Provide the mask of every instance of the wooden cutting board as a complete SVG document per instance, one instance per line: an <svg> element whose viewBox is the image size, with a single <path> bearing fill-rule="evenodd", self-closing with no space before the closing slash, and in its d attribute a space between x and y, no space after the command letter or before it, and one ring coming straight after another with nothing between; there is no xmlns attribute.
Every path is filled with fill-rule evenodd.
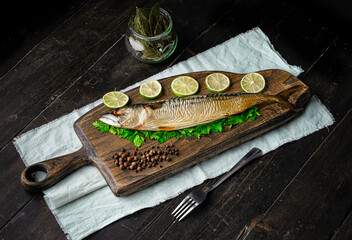
<svg viewBox="0 0 352 240"><path fill-rule="evenodd" d="M83 147L76 152L29 166L22 172L21 179L23 188L28 191L37 191L45 189L51 186L71 172L85 165L92 163L97 167L116 196L122 196L130 194L168 177L199 162L212 157L239 144L262 134L287 122L303 110L303 106L310 98L309 88L302 82L291 74L281 70L272 69L258 72L264 76L266 83L265 94L275 95L287 89L298 86L287 100L297 108L295 112L277 103L264 104L258 105L260 116L254 121L249 120L242 124L237 125L220 133L212 133L208 135L204 135L199 139L194 136L186 138L182 137L178 140L173 138L162 144L155 140L146 140L138 150L143 151L152 147L169 145L173 144L179 150L180 154L172 157L172 161L162 161L162 168L158 167L146 168L138 173L132 170L122 170L114 164L113 154L124 148L131 151L136 147L129 141L109 133L101 133L91 124L98 120L101 115L108 112L106 106L100 105L90 111L75 122L74 129L82 143ZM225 92L241 92L240 81L244 74L221 72L230 78L232 86ZM205 85L205 77L214 72L196 72L182 75L191 76L200 83L200 95L209 93ZM157 99L160 100L175 97L170 88L171 82L176 76L159 80L163 87L162 95ZM137 88L126 93L130 98L130 104L152 102L141 97ZM32 174L38 171L46 172L46 178L40 182L33 181Z"/></svg>

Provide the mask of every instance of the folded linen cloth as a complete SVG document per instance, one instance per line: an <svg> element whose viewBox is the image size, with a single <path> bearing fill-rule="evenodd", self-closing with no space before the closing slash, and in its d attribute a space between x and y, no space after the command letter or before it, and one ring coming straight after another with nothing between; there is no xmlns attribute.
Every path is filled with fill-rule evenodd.
<svg viewBox="0 0 352 240"><path fill-rule="evenodd" d="M265 154L284 144L301 138L318 130L333 124L334 118L326 108L317 98L313 97L303 114L287 124L229 150L211 159L206 160L171 177L133 194L125 197L115 197L112 193L98 170L93 166L86 166L74 172L51 188L44 191L44 197L49 207L69 239L81 239L115 221L125 216L144 208L151 207L174 197L188 189L200 184L207 179L217 177L230 169L247 152L253 147L261 148ZM226 71L240 73L245 73L274 68L285 70L296 76L303 71L300 67L289 65L274 48L265 34L259 28L255 28L195 56L145 80L154 80L185 73L199 71ZM78 150L81 144L73 129L74 121L91 109L102 102L99 100L47 124L23 134L15 139L14 143L24 162L27 166L31 164ZM142 81L120 91L127 91L140 85Z"/></svg>

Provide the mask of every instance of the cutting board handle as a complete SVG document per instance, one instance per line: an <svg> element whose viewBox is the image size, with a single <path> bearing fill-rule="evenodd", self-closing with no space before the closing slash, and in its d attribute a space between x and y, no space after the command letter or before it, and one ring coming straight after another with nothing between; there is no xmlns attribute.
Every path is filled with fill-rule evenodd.
<svg viewBox="0 0 352 240"><path fill-rule="evenodd" d="M21 178L21 182L22 186L26 191L31 192L35 192L47 189L55 184L69 174L75 170L83 166L91 163L91 160L88 160L83 147L77 151L70 154L65 155L34 164L29 166L22 171ZM34 172L45 172L46 176L43 180L36 182L33 177Z"/></svg>

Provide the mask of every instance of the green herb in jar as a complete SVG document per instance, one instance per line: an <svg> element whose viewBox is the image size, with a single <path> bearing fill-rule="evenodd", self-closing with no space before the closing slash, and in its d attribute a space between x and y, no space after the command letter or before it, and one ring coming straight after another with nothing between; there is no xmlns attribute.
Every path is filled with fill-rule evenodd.
<svg viewBox="0 0 352 240"><path fill-rule="evenodd" d="M132 23L132 26L135 32L147 37L151 37L159 35L167 30L169 23L160 12L160 7L159 2L152 7L150 11L140 8L136 7L136 13ZM171 39L163 38L165 39L161 39L154 41L139 41L143 44L142 57L144 59L154 59L159 57L163 55L166 47L171 43Z"/></svg>

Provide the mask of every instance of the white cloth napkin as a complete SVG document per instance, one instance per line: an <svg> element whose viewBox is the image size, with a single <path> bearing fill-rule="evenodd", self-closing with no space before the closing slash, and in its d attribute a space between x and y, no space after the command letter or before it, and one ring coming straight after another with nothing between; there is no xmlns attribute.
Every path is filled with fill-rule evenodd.
<svg viewBox="0 0 352 240"><path fill-rule="evenodd" d="M301 138L318 130L333 124L334 118L326 108L317 98L313 97L302 115L285 125L252 140L244 143L211 159L206 160L167 179L129 196L123 197L115 197L98 171L94 166L86 166L74 172L51 188L44 191L44 197L49 207L69 239L81 239L115 221L125 216L144 208L152 207L178 195L188 189L200 184L207 179L217 177L230 169L247 152L253 147L261 148L265 154L284 144ZM245 73L274 68L285 70L296 76L303 71L300 67L289 65L274 48L265 34L259 28L255 28L195 56L145 80L158 79L179 74L197 71L208 71L212 70ZM74 121L91 109L101 103L101 99L97 101L36 129L30 131L15 139L14 143L26 166L31 164L78 150L81 144L73 129ZM121 91L126 91L138 86L141 82L140 82Z"/></svg>

